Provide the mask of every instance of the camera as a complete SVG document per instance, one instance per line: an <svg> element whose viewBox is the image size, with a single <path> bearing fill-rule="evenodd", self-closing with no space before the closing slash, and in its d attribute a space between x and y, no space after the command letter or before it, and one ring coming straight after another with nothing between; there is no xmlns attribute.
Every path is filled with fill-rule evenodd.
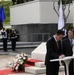
<svg viewBox="0 0 74 75"><path fill-rule="evenodd" d="M1 32L3 33L1 34L5 36L6 35L5 32Z"/></svg>

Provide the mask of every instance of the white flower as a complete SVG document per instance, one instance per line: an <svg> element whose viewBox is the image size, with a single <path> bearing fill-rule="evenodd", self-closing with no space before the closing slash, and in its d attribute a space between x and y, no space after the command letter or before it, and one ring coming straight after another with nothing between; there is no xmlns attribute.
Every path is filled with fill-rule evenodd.
<svg viewBox="0 0 74 75"><path fill-rule="evenodd" d="M15 70L18 70L18 66L17 67L16 65Z"/></svg>
<svg viewBox="0 0 74 75"><path fill-rule="evenodd" d="M24 60L27 58L23 57Z"/></svg>
<svg viewBox="0 0 74 75"><path fill-rule="evenodd" d="M19 54L23 57L23 53Z"/></svg>
<svg viewBox="0 0 74 75"><path fill-rule="evenodd" d="M20 57L20 54L18 54L17 56L16 54L16 58Z"/></svg>
<svg viewBox="0 0 74 75"><path fill-rule="evenodd" d="M16 55L12 62L12 70L14 70L18 71L19 66L22 65L23 67L23 63L24 65L26 58L27 60L27 55L25 53L21 53L21 54Z"/></svg>
<svg viewBox="0 0 74 75"><path fill-rule="evenodd" d="M22 59L20 62L21 66L22 65L24 61Z"/></svg>
<svg viewBox="0 0 74 75"><path fill-rule="evenodd" d="M24 56L27 56L25 53Z"/></svg>
<svg viewBox="0 0 74 75"><path fill-rule="evenodd" d="M15 68L16 64L16 63L14 63L13 65Z"/></svg>

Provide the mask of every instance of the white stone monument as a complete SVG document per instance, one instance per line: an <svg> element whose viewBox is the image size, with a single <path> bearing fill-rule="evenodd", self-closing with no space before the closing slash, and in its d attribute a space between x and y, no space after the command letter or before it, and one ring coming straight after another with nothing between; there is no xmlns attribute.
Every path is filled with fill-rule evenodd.
<svg viewBox="0 0 74 75"><path fill-rule="evenodd" d="M31 52L31 58L39 60L45 61L46 49L46 43L44 42L40 44L36 49Z"/></svg>

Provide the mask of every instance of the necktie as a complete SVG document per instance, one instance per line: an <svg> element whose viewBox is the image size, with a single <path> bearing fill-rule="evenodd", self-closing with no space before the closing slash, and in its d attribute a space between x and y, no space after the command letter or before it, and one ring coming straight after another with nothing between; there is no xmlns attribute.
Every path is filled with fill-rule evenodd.
<svg viewBox="0 0 74 75"><path fill-rule="evenodd" d="M72 39L70 39L70 43L72 46Z"/></svg>
<svg viewBox="0 0 74 75"><path fill-rule="evenodd" d="M56 42L57 44L57 48L58 46L58 41Z"/></svg>
<svg viewBox="0 0 74 75"><path fill-rule="evenodd" d="M70 39L70 43L72 47L72 39Z"/></svg>

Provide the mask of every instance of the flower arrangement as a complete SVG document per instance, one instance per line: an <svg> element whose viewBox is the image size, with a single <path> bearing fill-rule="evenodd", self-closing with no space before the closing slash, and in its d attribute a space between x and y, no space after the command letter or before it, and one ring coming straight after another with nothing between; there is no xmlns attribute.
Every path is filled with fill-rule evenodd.
<svg viewBox="0 0 74 75"><path fill-rule="evenodd" d="M11 67L13 71L20 71L25 67L23 65L25 64L28 58L28 57L25 53L21 53L21 54L16 55L12 62L11 63L12 66Z"/></svg>

